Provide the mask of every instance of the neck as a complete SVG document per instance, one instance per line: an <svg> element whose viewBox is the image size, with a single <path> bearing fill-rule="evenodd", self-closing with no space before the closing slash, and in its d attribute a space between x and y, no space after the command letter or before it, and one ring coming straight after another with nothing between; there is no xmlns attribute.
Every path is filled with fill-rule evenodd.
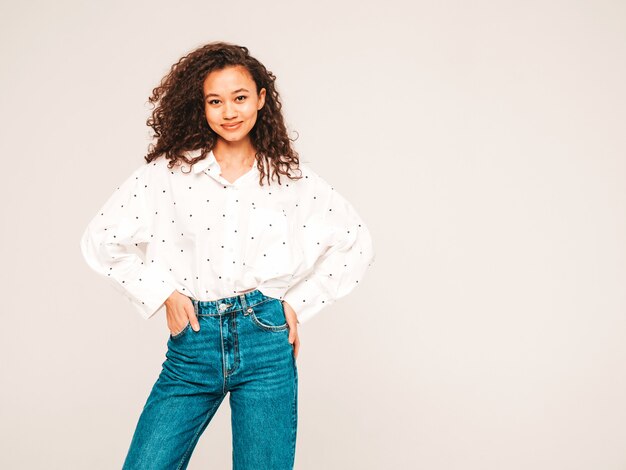
<svg viewBox="0 0 626 470"><path fill-rule="evenodd" d="M256 160L254 147L248 144L240 145L234 145L230 144L226 145L220 145L219 141L214 148L213 151L215 158L222 168L251 168L254 164Z"/></svg>

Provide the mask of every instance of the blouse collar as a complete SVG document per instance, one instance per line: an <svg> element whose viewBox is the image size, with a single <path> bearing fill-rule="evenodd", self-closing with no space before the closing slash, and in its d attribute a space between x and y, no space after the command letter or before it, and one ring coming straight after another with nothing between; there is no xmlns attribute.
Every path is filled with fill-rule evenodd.
<svg viewBox="0 0 626 470"><path fill-rule="evenodd" d="M221 170L219 165L212 150L211 150L204 159L197 162L193 165L193 172L197 174L204 172L221 182L230 185L234 184L222 179L220 175ZM251 169L239 178L235 183L239 184L242 181L249 178L253 175L257 175L259 171L257 165L256 160ZM191 159L198 157L201 153L201 149L186 152L186 156Z"/></svg>
<svg viewBox="0 0 626 470"><path fill-rule="evenodd" d="M193 169L194 173L198 174L212 166L218 164L215 158L212 149L205 158L197 162L193 165ZM201 153L201 149L190 151L185 154L190 159L198 157Z"/></svg>

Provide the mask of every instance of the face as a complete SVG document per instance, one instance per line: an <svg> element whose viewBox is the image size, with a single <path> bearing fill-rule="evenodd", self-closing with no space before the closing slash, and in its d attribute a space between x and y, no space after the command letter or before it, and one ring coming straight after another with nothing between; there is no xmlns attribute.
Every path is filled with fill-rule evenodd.
<svg viewBox="0 0 626 470"><path fill-rule="evenodd" d="M264 105L266 91L263 87L257 95L255 82L245 67L241 66L233 66L220 70L212 71L205 79L203 85L205 113L208 124L218 137L230 143L241 142L249 139L249 133L256 121L258 112Z"/></svg>

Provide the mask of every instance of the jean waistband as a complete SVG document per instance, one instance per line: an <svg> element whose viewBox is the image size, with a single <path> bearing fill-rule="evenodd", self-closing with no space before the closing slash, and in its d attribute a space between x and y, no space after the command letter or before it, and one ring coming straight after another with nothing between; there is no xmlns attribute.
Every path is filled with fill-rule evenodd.
<svg viewBox="0 0 626 470"><path fill-rule="evenodd" d="M274 298L264 295L260 290L256 289L251 291L236 295L215 300L207 301L200 301L188 296L191 300L197 315L221 315L227 313L231 313L243 310Z"/></svg>

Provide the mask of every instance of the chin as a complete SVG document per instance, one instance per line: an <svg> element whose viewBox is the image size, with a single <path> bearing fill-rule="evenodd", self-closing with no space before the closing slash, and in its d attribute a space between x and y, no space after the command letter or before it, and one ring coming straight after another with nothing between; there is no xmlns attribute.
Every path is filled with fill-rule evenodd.
<svg viewBox="0 0 626 470"><path fill-rule="evenodd" d="M246 134L241 134L243 135L221 135L222 139L231 142L236 142L242 140L244 137L245 139Z"/></svg>

